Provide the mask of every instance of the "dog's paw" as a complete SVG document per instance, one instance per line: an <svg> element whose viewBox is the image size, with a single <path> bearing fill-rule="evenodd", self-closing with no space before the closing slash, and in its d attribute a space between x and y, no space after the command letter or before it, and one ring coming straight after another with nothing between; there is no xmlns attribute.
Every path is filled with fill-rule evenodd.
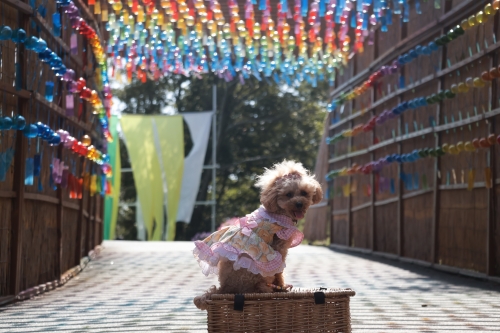
<svg viewBox="0 0 500 333"><path fill-rule="evenodd" d="M193 302L198 309L203 310L207 310L208 306L207 300L207 296L205 293L204 295L198 296L194 298Z"/></svg>

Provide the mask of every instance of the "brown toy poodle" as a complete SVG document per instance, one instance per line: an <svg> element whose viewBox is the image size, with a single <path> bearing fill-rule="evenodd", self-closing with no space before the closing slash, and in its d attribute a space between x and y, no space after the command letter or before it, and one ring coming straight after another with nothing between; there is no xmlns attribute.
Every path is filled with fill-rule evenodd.
<svg viewBox="0 0 500 333"><path fill-rule="evenodd" d="M310 206L321 201L323 194L320 185L309 172L300 163L285 160L265 170L264 174L258 177L256 185L261 189L260 199L262 206L252 213L234 223L217 231L202 241L195 241L196 246L193 252L205 275L214 274L219 276L220 288L213 286L204 294L195 298L194 303L200 309L205 310L211 294L269 293L275 291L285 291L292 287L284 283L283 272L288 249L299 245L303 239L303 235L296 227L297 220L302 219Z"/></svg>

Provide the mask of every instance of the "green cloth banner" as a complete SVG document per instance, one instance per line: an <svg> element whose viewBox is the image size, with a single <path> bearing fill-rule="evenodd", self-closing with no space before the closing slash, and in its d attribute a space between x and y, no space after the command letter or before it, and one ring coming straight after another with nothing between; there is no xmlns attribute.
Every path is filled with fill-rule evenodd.
<svg viewBox="0 0 500 333"><path fill-rule="evenodd" d="M140 115L123 115L121 119L121 127L124 134L128 153L131 163L137 194L142 211L145 227L147 231L147 240L160 240L163 229L163 212L160 216L158 205L159 199L163 202L162 178L157 153L155 146L155 141L152 124L152 117Z"/></svg>
<svg viewBox="0 0 500 333"><path fill-rule="evenodd" d="M110 120L110 131L114 141L108 144L108 154L110 157L110 164L112 168L112 175L110 180L111 186L111 195L105 197L105 216L104 235L104 239L109 240L115 239L116 235L115 236L117 218L118 214L118 209L120 197L121 177L121 171L120 148L117 130L118 119L117 116L112 116Z"/></svg>
<svg viewBox="0 0 500 333"><path fill-rule="evenodd" d="M184 138L183 119L181 115L173 116L154 116L154 120L157 130L163 168L167 184L167 225L166 240L174 240L175 234L176 220L181 191L184 165Z"/></svg>

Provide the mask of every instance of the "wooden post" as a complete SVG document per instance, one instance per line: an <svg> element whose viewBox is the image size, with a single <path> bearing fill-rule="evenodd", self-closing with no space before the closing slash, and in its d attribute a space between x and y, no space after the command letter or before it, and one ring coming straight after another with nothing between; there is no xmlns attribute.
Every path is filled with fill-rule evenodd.
<svg viewBox="0 0 500 333"><path fill-rule="evenodd" d="M440 178L439 176L441 163L441 157L436 157L434 164L434 177L433 200L433 214L431 230L431 263L438 263L439 245L439 218L440 196L439 184ZM447 59L447 46L441 48L441 63L440 65L441 69L446 67ZM443 100L437 104L436 119L436 126L440 126L440 117L444 104ZM439 92L444 86L445 75L439 79L437 88ZM435 145L436 147L440 146L442 133L438 133L435 138ZM451 9L451 5L447 0L444 11L448 11ZM440 30L442 34L446 31L444 28Z"/></svg>
<svg viewBox="0 0 500 333"><path fill-rule="evenodd" d="M497 157L495 145L493 145L488 152L490 159L490 163L492 182L492 187L488 192L488 218L486 250L487 251L486 274L492 276L500 272L496 266L496 250L500 244L495 244L496 240L495 235L497 231L496 228L497 215L495 207L497 202L496 191L497 184L496 183L497 172L496 171ZM499 107L499 98L498 93L499 85L497 80L493 80L491 90L491 107L493 110ZM493 56L490 59L491 67L498 66L498 52L495 52ZM494 16L494 33L498 32L499 23L499 19L497 15ZM495 123L495 119L493 118L490 123L491 133L495 133L496 128Z"/></svg>
<svg viewBox="0 0 500 333"><path fill-rule="evenodd" d="M57 272L56 275L60 278L63 272L62 263L63 250L62 237L63 210L63 191L61 186L57 186L57 197L58 201L56 215L57 240L57 247L58 251L56 253L56 268ZM58 158L62 160L63 156L63 145L59 145L57 152Z"/></svg>
<svg viewBox="0 0 500 333"><path fill-rule="evenodd" d="M399 163L398 166L398 172L397 176L398 182L398 190L397 213L397 255L401 257L404 256L404 216L403 212L404 208L404 204L402 194L404 190L404 184L400 176L403 171L403 164ZM407 23L401 22L401 31L400 40L403 41L407 37L408 33L408 27ZM400 129L399 133L403 134L402 127L402 120L400 116L398 119L398 128ZM397 144L398 150L397 154L402 155L402 143L400 142ZM401 103L404 99L404 94L398 96L398 103ZM405 66L401 70L402 75L405 76Z"/></svg>
<svg viewBox="0 0 500 333"><path fill-rule="evenodd" d="M90 206L89 215L89 219L91 226L92 224L92 229L90 235L90 247L88 252L87 253L94 249L96 245L95 239L97 224L97 208L96 210L97 202L97 193L96 193L89 199L92 201L92 205Z"/></svg>
<svg viewBox="0 0 500 333"><path fill-rule="evenodd" d="M14 161L15 166L14 170L13 189L16 193L13 204L13 208L11 220L11 250L10 273L10 278L9 291L11 295L17 295L21 290L22 269L24 221L24 199L25 187L24 183L25 169L25 160L26 140L22 134L18 133L16 137ZM16 62L21 66L20 71L24 87L25 86L27 77L26 64L27 58L25 54L25 46L19 43ZM28 100L22 98L18 96L18 113L26 118L28 111ZM26 14L19 12L18 17L19 26L27 31L29 18Z"/></svg>
<svg viewBox="0 0 500 333"><path fill-rule="evenodd" d="M77 223L76 239L75 240L76 244L74 256L74 264L75 266L80 264L82 245L82 231L84 207L84 198L86 194L86 192L84 188L83 187L82 194L82 198L79 202L79 209ZM80 157L81 172L83 172L85 163L84 161L84 157Z"/></svg>
<svg viewBox="0 0 500 333"><path fill-rule="evenodd" d="M374 251L376 250L376 224L375 203L376 199L375 186L375 174L371 172L370 176L371 196L371 233L371 250ZM373 58L372 61L373 61L379 57L379 47L378 43L380 31L378 28L375 32L375 38ZM371 106L377 101L376 86L371 91ZM375 142L376 134L376 125L372 132L371 141L372 146ZM370 152L370 160L373 161L375 160L375 152ZM376 115L375 109L372 109L371 113L372 117Z"/></svg>
<svg viewBox="0 0 500 333"><path fill-rule="evenodd" d="M85 251L83 255L87 256L91 249L89 244L90 238L90 233L91 219L92 215L91 214L92 202L92 198L90 195L90 191L87 191L87 205L86 209L87 215L87 220L85 242L84 247ZM90 175L92 175L93 170L94 166L95 165L91 164L90 169Z"/></svg>
<svg viewBox="0 0 500 333"><path fill-rule="evenodd" d="M347 225L348 223L347 230L347 246L352 246L351 240L353 235L352 230L352 214L351 210L352 206L352 198L351 191L352 181L352 177L350 174L348 177L348 183L349 193L348 197L347 218ZM352 137L349 137L348 142L348 153L352 152L351 151L352 145ZM352 158L348 158L348 167L349 169L352 165ZM350 124L350 128L353 128L353 120L348 123Z"/></svg>

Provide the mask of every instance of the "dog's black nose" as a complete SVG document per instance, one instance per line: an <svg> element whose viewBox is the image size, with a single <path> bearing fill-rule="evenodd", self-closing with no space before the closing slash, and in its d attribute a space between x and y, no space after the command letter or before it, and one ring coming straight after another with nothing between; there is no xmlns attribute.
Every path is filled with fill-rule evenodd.
<svg viewBox="0 0 500 333"><path fill-rule="evenodd" d="M302 202L298 202L295 204L297 208L302 208L303 207L303 203Z"/></svg>

